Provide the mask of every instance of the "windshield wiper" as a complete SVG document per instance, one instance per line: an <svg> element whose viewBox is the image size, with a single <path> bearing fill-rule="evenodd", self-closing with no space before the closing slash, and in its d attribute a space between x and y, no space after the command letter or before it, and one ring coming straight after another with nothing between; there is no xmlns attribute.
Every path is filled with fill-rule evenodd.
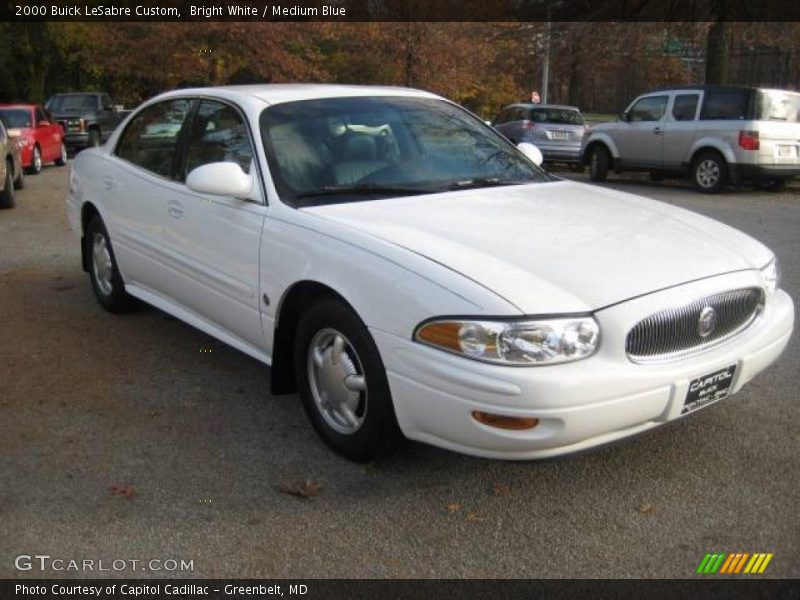
<svg viewBox="0 0 800 600"><path fill-rule="evenodd" d="M297 199L301 199L321 196L353 194L358 195L385 194L401 195L424 194L435 193L435 190L425 189L417 187L396 185L383 185L372 183L363 183L359 184L338 186L326 186L297 194Z"/></svg>
<svg viewBox="0 0 800 600"><path fill-rule="evenodd" d="M466 180L454 182L447 187L448 190L457 190L473 188L519 185L534 183L533 181L514 180L510 180L498 178L489 178L479 177Z"/></svg>

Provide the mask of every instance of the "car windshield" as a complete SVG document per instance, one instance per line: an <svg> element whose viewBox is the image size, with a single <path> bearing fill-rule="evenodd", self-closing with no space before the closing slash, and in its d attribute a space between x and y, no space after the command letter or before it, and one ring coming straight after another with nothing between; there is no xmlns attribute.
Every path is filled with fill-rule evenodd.
<svg viewBox="0 0 800 600"><path fill-rule="evenodd" d="M467 111L442 100L404 97L357 97L299 101L275 105L263 111L260 124L271 171L281 199L296 207L413 194L436 193L452 190L550 181L554 179L527 159L509 142Z"/></svg>
<svg viewBox="0 0 800 600"><path fill-rule="evenodd" d="M77 111L89 111L96 110L98 106L97 96L90 94L70 94L68 95L59 95L55 96L49 100L47 107L51 112L58 113Z"/></svg>
<svg viewBox="0 0 800 600"><path fill-rule="evenodd" d="M31 114L29 110L23 109L0 109L0 117L7 128L11 129L16 128L27 128L31 127Z"/></svg>
<svg viewBox="0 0 800 600"><path fill-rule="evenodd" d="M543 108L532 110L532 121L539 123L547 123L567 125L584 125L585 121L581 113L575 110L563 108Z"/></svg>
<svg viewBox="0 0 800 600"><path fill-rule="evenodd" d="M759 94L759 113L758 118L761 120L771 120L800 123L800 94L791 92L778 91L768 90L770 91L762 90Z"/></svg>

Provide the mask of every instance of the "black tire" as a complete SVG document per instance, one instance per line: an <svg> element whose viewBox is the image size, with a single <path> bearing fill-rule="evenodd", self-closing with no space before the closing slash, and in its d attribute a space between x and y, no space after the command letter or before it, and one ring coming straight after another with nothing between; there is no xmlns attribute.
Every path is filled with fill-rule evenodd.
<svg viewBox="0 0 800 600"><path fill-rule="evenodd" d="M783 192L788 185L789 179L785 178L771 178L769 179L763 179L755 182L755 187L758 189L770 192L777 193Z"/></svg>
<svg viewBox="0 0 800 600"><path fill-rule="evenodd" d="M664 175L663 173L656 170L651 170L649 173L649 177L651 181L656 182L660 182L664 180Z"/></svg>
<svg viewBox="0 0 800 600"><path fill-rule="evenodd" d="M62 141L61 148L59 157L55 161L56 166L65 166L67 163L67 150L66 146Z"/></svg>
<svg viewBox="0 0 800 600"><path fill-rule="evenodd" d="M5 181L4 181L2 190L0 192L0 208L13 208L15 204L14 186L13 177L13 165L11 161L7 161Z"/></svg>
<svg viewBox="0 0 800 600"><path fill-rule="evenodd" d="M89 131L89 136L88 147L99 147L102 143L100 130L94 128Z"/></svg>
<svg viewBox="0 0 800 600"><path fill-rule="evenodd" d="M135 300L125 292L124 283L119 272L111 242L104 224L99 215L95 215L89 222L84 236L85 250L88 262L90 280L97 300L107 311L114 313L128 312L135 307ZM103 238L109 255L111 267L110 272L110 289L105 289L99 274L102 269L97 262L94 252L94 243L99 235Z"/></svg>
<svg viewBox="0 0 800 600"><path fill-rule="evenodd" d="M13 186L15 190L22 190L25 185L25 178L24 169L20 168L17 176L14 181Z"/></svg>
<svg viewBox="0 0 800 600"><path fill-rule="evenodd" d="M588 160L590 179L595 182L602 182L606 181L608 172L611 165L611 157L604 145L596 144L589 148Z"/></svg>
<svg viewBox="0 0 800 600"><path fill-rule="evenodd" d="M30 175L36 175L40 173L42 169L43 163L42 159L41 150L38 144L34 145L33 154L31 159L31 163L27 170Z"/></svg>
<svg viewBox="0 0 800 600"><path fill-rule="evenodd" d="M697 190L703 193L716 193L722 190L728 182L728 168L725 160L717 151L704 151L697 156L692 163L691 172L691 178L693 184Z"/></svg>
<svg viewBox="0 0 800 600"><path fill-rule="evenodd" d="M304 408L315 429L329 447L346 458L356 462L369 462L392 451L403 438L397 423L385 370L376 345L366 327L351 309L336 299L328 298L320 301L310 307L301 317L296 334L294 350L294 363L298 387ZM317 403L311 380L312 361L311 354L312 342L332 331L342 335L345 341L343 353L356 375L362 375L367 389L358 393L358 406L354 412L362 421L357 430L347 433L340 432L331 424ZM331 352L326 355L326 360L333 356L333 346L329 346Z"/></svg>

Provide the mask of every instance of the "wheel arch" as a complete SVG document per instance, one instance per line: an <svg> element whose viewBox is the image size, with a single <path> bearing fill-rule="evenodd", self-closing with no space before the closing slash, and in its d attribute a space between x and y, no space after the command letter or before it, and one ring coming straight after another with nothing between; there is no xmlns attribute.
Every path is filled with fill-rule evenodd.
<svg viewBox="0 0 800 600"><path fill-rule="evenodd" d="M297 389L294 368L294 345L297 328L303 311L322 298L333 298L344 304L358 316L358 313L350 302L338 291L329 285L316 280L301 280L291 285L283 294L277 305L272 352L272 361L270 373L270 383L271 393L278 395L295 393Z"/></svg>
<svg viewBox="0 0 800 600"><path fill-rule="evenodd" d="M704 152L713 151L721 155L728 164L736 163L736 158L732 148L726 144L722 144L717 140L709 138L703 138L694 144L690 153L687 166L691 167L699 155Z"/></svg>
<svg viewBox="0 0 800 600"><path fill-rule="evenodd" d="M85 202L81 208L81 261L82 267L85 272L89 272L89 258L86 251L85 234L86 230L91 219L96 215L102 219L100 212L94 204L90 202Z"/></svg>
<svg viewBox="0 0 800 600"><path fill-rule="evenodd" d="M606 134L595 134L589 138L582 151L581 160L584 165L588 164L588 154L590 149L598 145L604 146L611 156L612 160L619 159L619 152L611 137Z"/></svg>

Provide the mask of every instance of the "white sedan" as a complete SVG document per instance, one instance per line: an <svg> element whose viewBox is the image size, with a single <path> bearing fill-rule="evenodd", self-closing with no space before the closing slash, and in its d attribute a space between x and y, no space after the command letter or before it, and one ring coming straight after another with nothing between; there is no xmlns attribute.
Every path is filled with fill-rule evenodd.
<svg viewBox="0 0 800 600"><path fill-rule="evenodd" d="M772 252L753 238L711 219L642 197L560 180L537 167L534 147L518 149L469 112L436 95L408 89L325 85L265 85L181 90L153 98L128 117L103 147L84 151L74 160L67 203L71 224L81 239L83 262L100 305L113 312L124 312L137 298L171 314L270 366L272 393L299 393L311 422L330 447L353 460L366 461L392 448L403 436L464 453L497 458L530 459L579 451L647 430L714 403L735 392L778 357L791 337L794 314L791 298L779 288L779 270Z"/></svg>

